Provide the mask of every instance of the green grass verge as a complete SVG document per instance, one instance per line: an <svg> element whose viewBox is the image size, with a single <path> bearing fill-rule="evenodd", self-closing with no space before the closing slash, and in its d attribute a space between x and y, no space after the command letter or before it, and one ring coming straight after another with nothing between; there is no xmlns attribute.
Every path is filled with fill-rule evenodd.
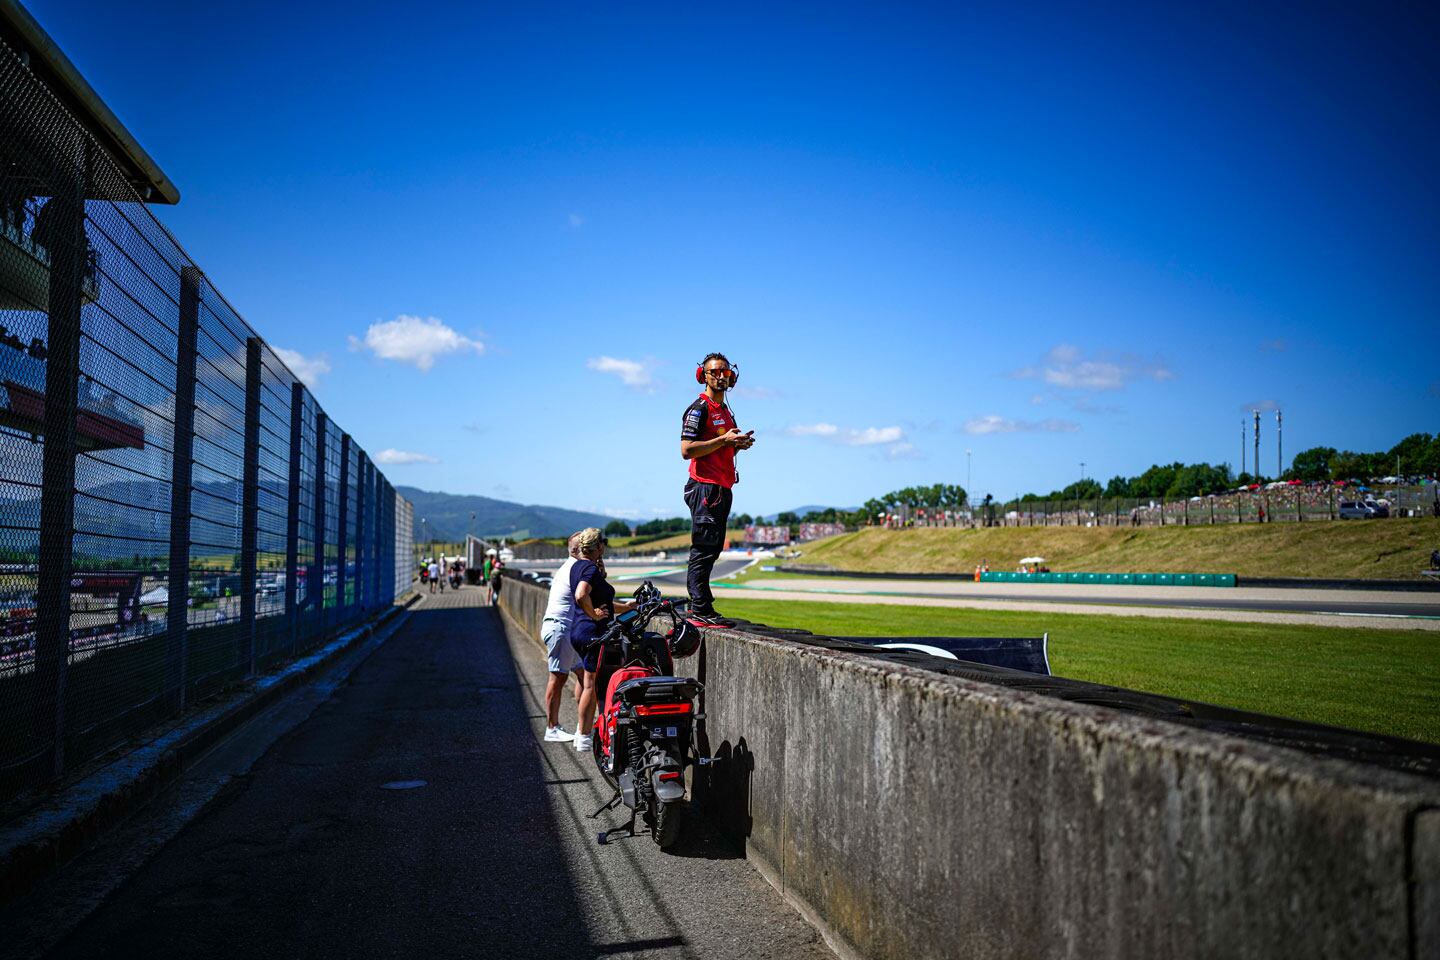
<svg viewBox="0 0 1440 960"><path fill-rule="evenodd" d="M1215 621L812 602L750 601L726 597L718 604L725 614L779 627L797 627L828 635L877 636L1036 636L1049 631L1051 664L1055 675L1286 717L1440 744L1440 639L1434 632L1277 625Z"/></svg>
<svg viewBox="0 0 1440 960"><path fill-rule="evenodd" d="M977 529L923 528L904 530L865 529L804 546L800 563L832 566L841 570L970 573L982 559L988 559L993 570L1013 570L1022 557L1039 554L1055 571L1236 573L1241 576L1270 577L1418 579L1440 539L1440 518L1135 528L1121 527L1022 527Z"/></svg>

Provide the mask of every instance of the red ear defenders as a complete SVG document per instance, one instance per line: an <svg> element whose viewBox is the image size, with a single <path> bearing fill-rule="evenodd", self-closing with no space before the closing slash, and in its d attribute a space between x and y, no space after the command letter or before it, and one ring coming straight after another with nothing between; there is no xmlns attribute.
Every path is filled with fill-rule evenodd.
<svg viewBox="0 0 1440 960"><path fill-rule="evenodd" d="M734 387L738 380L738 367L734 364L729 364L729 375L728 380L730 389ZM704 363L702 362L696 366L695 376L697 383L703 385L705 381Z"/></svg>

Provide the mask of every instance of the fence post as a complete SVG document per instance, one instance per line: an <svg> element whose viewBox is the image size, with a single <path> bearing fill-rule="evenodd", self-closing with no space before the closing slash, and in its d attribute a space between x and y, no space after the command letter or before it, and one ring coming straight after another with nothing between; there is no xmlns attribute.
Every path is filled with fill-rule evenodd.
<svg viewBox="0 0 1440 960"><path fill-rule="evenodd" d="M1165 526L1165 503L1163 495L1159 498L1160 510L1160 526Z"/></svg>
<svg viewBox="0 0 1440 960"><path fill-rule="evenodd" d="M363 615L369 611L369 592L366 578L369 570L366 554L371 542L366 525L367 494L370 488L368 476L368 458L362 449L357 458L357 515L355 524L357 540L355 550L356 561L355 570L355 580L356 604Z"/></svg>
<svg viewBox="0 0 1440 960"><path fill-rule="evenodd" d="M1207 497L1209 504L1209 525L1215 525L1214 510L1214 498L1212 494Z"/></svg>
<svg viewBox="0 0 1440 960"><path fill-rule="evenodd" d="M77 147L75 165L46 206L57 205L50 215L56 231L50 247L52 260L48 284L46 375L37 563L35 663L38 699L35 721L36 740L49 743L50 774L56 778L65 770L66 693L70 643L71 585L74 569L74 501L77 446L75 429L79 387L82 291L87 245L84 228L83 185L86 179L84 147Z"/></svg>
<svg viewBox="0 0 1440 960"><path fill-rule="evenodd" d="M375 566L375 598L378 606L386 595L382 578L386 576L394 579L394 569L386 570L386 564L390 553L393 549L393 541L387 542L386 533L388 526L388 519L393 508L393 499L388 482L382 477L377 478L376 531L377 562ZM413 557L406 560L413 562Z"/></svg>
<svg viewBox="0 0 1440 960"><path fill-rule="evenodd" d="M317 618L315 634L316 638L323 637L325 628L324 578L327 479L327 431L328 417L322 410L316 413L316 437L314 501L315 525L313 543L313 561L308 572L307 601L314 604Z"/></svg>
<svg viewBox="0 0 1440 960"><path fill-rule="evenodd" d="M245 649L244 659L248 666L248 675L253 677L257 673L256 650L256 596L258 525L258 475L261 374L261 340L253 336L247 339L245 420L240 569L241 634Z"/></svg>
<svg viewBox="0 0 1440 960"><path fill-rule="evenodd" d="M342 622L347 619L348 607L346 600L347 578L347 560L349 545L349 473L351 438L348 433L342 433L341 440L340 469L338 503L338 532L336 589L337 593L337 620Z"/></svg>
<svg viewBox="0 0 1440 960"><path fill-rule="evenodd" d="M169 564L166 633L166 692L176 698L178 709L183 710L186 704L190 531L191 527L196 350L201 274L194 265L186 265L181 272L172 454Z"/></svg>
<svg viewBox="0 0 1440 960"><path fill-rule="evenodd" d="M374 483L374 592L371 596L378 607L384 596L384 559L387 555L384 540L384 518L394 503L386 494L387 487L382 475ZM388 576L395 577L395 570L391 570Z"/></svg>
<svg viewBox="0 0 1440 960"><path fill-rule="evenodd" d="M302 467L303 428L305 391L301 382L292 383L291 400L290 461L289 466L288 488L285 604L290 637L290 649L294 649L298 641L299 618L298 603L298 536L299 532L300 486Z"/></svg>

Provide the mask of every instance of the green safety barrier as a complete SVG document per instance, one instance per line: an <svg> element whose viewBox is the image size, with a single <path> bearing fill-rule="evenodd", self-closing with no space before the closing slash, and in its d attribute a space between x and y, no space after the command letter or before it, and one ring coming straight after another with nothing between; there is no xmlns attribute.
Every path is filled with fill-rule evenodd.
<svg viewBox="0 0 1440 960"><path fill-rule="evenodd" d="M1059 572L1028 574L1013 572L996 571L981 574L981 582L1024 583L1069 583L1131 585L1231 587L1236 585L1236 574L1188 573L1107 573L1085 572Z"/></svg>

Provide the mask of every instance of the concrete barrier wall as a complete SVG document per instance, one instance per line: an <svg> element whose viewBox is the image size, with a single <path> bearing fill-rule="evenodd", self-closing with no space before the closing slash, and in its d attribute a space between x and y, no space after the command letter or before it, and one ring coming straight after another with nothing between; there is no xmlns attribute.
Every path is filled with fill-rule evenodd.
<svg viewBox="0 0 1440 960"><path fill-rule="evenodd" d="M845 953L877 958L970 957L1133 957L1137 958L1298 957L1412 958L1440 955L1440 789L1434 782L1149 719L773 639L717 631L709 633L700 662L690 661L706 685L703 748L717 759L708 781L695 783L696 798L745 843L748 858ZM516 581L501 598L516 619L537 633L545 591Z"/></svg>
<svg viewBox="0 0 1440 960"><path fill-rule="evenodd" d="M498 596L498 602L502 609L524 629L534 639L539 640L541 623L548 598L547 589L507 573L504 577L502 587Z"/></svg>

